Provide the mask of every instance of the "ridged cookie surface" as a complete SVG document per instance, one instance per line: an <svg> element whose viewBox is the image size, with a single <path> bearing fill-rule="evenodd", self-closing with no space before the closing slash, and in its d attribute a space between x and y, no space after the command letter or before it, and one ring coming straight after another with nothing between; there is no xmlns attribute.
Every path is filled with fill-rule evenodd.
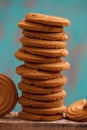
<svg viewBox="0 0 87 130"><path fill-rule="evenodd" d="M0 74L0 117L2 117L11 112L13 108L14 108L17 102L18 96L17 92L16 87L13 81L8 77L6 75Z"/></svg>
<svg viewBox="0 0 87 130"><path fill-rule="evenodd" d="M66 117L71 120L76 121L87 121L87 108L84 106L87 104L87 100L83 99L82 99L78 101L77 101L72 104L67 108Z"/></svg>

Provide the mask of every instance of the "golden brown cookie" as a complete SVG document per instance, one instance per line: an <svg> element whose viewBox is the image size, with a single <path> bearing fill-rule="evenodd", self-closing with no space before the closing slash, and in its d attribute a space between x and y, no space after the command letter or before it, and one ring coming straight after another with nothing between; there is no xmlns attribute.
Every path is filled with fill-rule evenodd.
<svg viewBox="0 0 87 130"><path fill-rule="evenodd" d="M60 85L64 85L66 83L67 79L67 78L60 74L59 75L58 77L54 79L44 80L36 80L28 79L23 77L22 80L22 82L29 85L33 85L43 87L55 87Z"/></svg>
<svg viewBox="0 0 87 130"><path fill-rule="evenodd" d="M87 109L87 99L86 102L83 107L83 108Z"/></svg>
<svg viewBox="0 0 87 130"><path fill-rule="evenodd" d="M64 41L68 39L68 37L66 33L65 32L55 33L50 33L40 32L30 31L24 30L23 33L25 37L34 38L41 39L45 40L43 39L47 40L58 41Z"/></svg>
<svg viewBox="0 0 87 130"><path fill-rule="evenodd" d="M21 91L26 92L28 92L32 94L49 94L53 93L60 92L63 90L63 85L58 86L54 88L50 88L52 87L48 88L41 87L30 85L25 84L21 82L18 84L18 87Z"/></svg>
<svg viewBox="0 0 87 130"><path fill-rule="evenodd" d="M31 94L27 92L22 92L22 96L28 99L40 101L54 101L58 99L62 99L66 96L66 92L63 90L60 92L48 94L41 94L43 95L39 94L41 95L37 94Z"/></svg>
<svg viewBox="0 0 87 130"><path fill-rule="evenodd" d="M20 21L18 25L18 27L19 27L26 30L36 31L43 32L63 32L64 31L62 26L54 27L56 26L51 26L47 25L49 26L42 24L35 23L28 21L27 21L23 19L23 20Z"/></svg>
<svg viewBox="0 0 87 130"><path fill-rule="evenodd" d="M68 19L55 16L46 15L44 14L33 13L29 13L25 15L27 16L25 17L27 21L35 22L36 23L40 23L48 25L59 26L69 26L70 25L70 21Z"/></svg>
<svg viewBox="0 0 87 130"><path fill-rule="evenodd" d="M11 112L12 110L15 106L17 102L18 97L16 87L12 80L8 77L2 74L0 74L0 117L2 117Z"/></svg>
<svg viewBox="0 0 87 130"><path fill-rule="evenodd" d="M50 63L46 64L36 64L35 62L35 64L27 62L25 62L25 67L30 67L28 68L35 69L45 71L56 72L60 71L67 70L70 68L70 64L66 61L62 59L59 60L59 61L55 63L51 63L50 65Z"/></svg>
<svg viewBox="0 0 87 130"><path fill-rule="evenodd" d="M59 99L54 101L40 101L28 99L23 97L19 97L19 100L18 101L21 105L29 107L29 106L33 107L42 108L47 108L58 107L63 105L63 99Z"/></svg>
<svg viewBox="0 0 87 130"><path fill-rule="evenodd" d="M54 115L50 116L46 115L38 115L30 113L28 113L21 111L23 112L19 112L18 115L19 118L22 119L33 121L53 121L58 120L63 118L63 114Z"/></svg>
<svg viewBox="0 0 87 130"><path fill-rule="evenodd" d="M38 79L36 80L41 79L49 79L56 78L59 74L59 72L53 72L55 73L49 72L47 72L34 69L30 69L29 67L25 67L25 65L21 65L17 67L16 68L16 73L26 78L33 79Z"/></svg>
<svg viewBox="0 0 87 130"><path fill-rule="evenodd" d="M20 49L15 53L15 57L20 60L32 63L53 63L58 61L60 59L56 58L50 58L39 56L33 55L25 52L21 49Z"/></svg>
<svg viewBox="0 0 87 130"><path fill-rule="evenodd" d="M67 108L66 117L67 118L74 121L87 121L87 108L84 108L84 106L87 102L87 100L83 99L78 101L77 101L72 104Z"/></svg>
<svg viewBox="0 0 87 130"><path fill-rule="evenodd" d="M64 57L68 55L68 52L66 48L64 49L45 49L33 47L22 46L22 49L26 52L32 54L41 56L52 57L52 58L55 57Z"/></svg>
<svg viewBox="0 0 87 130"><path fill-rule="evenodd" d="M22 106L22 111L29 113L31 113L41 115L51 115L60 114L66 112L66 106L62 105L63 106L52 108L38 108L28 107Z"/></svg>
<svg viewBox="0 0 87 130"><path fill-rule="evenodd" d="M25 46L34 47L46 48L47 50L47 48L50 49L61 49L66 48L67 45L66 42L62 41L53 41L51 40L47 41L49 40L44 40L32 38L27 37L23 37L21 38L20 39L21 43Z"/></svg>

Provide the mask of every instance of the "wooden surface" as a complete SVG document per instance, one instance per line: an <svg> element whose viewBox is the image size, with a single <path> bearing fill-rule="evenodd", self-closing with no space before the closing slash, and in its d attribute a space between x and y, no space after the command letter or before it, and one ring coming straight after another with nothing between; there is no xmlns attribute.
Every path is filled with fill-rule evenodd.
<svg viewBox="0 0 87 130"><path fill-rule="evenodd" d="M31 121L27 121L18 119L17 114L18 113L12 113L3 118L0 118L0 130L87 130L87 122L79 122L81 123L77 122L69 121L64 119L62 120L50 122L42 122L38 121L38 122Z"/></svg>

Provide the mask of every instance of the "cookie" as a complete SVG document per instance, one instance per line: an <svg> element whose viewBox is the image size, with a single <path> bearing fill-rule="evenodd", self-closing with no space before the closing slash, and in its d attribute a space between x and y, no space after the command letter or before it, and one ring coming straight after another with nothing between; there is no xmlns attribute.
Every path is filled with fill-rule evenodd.
<svg viewBox="0 0 87 130"><path fill-rule="evenodd" d="M40 101L54 101L58 99L63 99L66 95L66 93L63 89L61 92L48 94L44 94L40 95L36 94L31 94L27 92L25 93L26 92L22 92L22 96L28 99Z"/></svg>
<svg viewBox="0 0 87 130"><path fill-rule="evenodd" d="M59 99L54 101L46 101L48 102L34 100L28 99L23 97L19 97L19 98L18 102L22 105L27 107L31 106L32 107L43 108L47 108L58 107L63 105L63 99Z"/></svg>
<svg viewBox="0 0 87 130"><path fill-rule="evenodd" d="M85 107L84 109L84 105L87 103L87 100L83 99L82 99L78 101L77 101L72 104L67 108L66 117L67 118L74 121L87 121L87 110Z"/></svg>
<svg viewBox="0 0 87 130"><path fill-rule="evenodd" d="M52 58L55 57L53 58L58 57L64 57L68 55L68 52L66 48L64 49L44 49L40 48L32 47L23 46L22 49L26 52L32 54L41 56L52 57Z"/></svg>
<svg viewBox="0 0 87 130"><path fill-rule="evenodd" d="M52 108L38 108L28 107L22 106L22 111L29 113L31 113L41 115L51 115L60 114L66 112L66 106L62 105L63 106Z"/></svg>
<svg viewBox="0 0 87 130"><path fill-rule="evenodd" d="M41 79L49 79L56 78L59 74L59 72L53 72L55 73L49 72L47 72L34 69L30 69L29 67L25 67L25 65L21 65L17 67L16 68L16 73L26 78L33 79L38 79L36 80Z"/></svg>
<svg viewBox="0 0 87 130"><path fill-rule="evenodd" d="M25 92L33 94L40 94L38 95L43 94L48 94L60 92L63 90L63 85L58 86L54 88L50 88L52 87L48 88L41 87L30 85L25 84L21 82L18 84L18 88L23 92Z"/></svg>
<svg viewBox="0 0 87 130"><path fill-rule="evenodd" d="M22 37L21 39L20 37L20 41L22 44L23 45L29 47L27 46L32 47L46 48L47 50L47 48L50 49L61 49L66 48L67 45L65 41L56 41L48 40L44 40L33 38L26 37Z"/></svg>
<svg viewBox="0 0 87 130"><path fill-rule="evenodd" d="M50 63L46 64L35 64L37 63L33 64L34 63L25 62L25 67L30 67L28 68L35 69L45 71L49 72L47 71L52 72L56 72L60 71L67 70L70 68L70 64L66 61L62 59L59 60L59 61L55 63L51 63L50 65Z"/></svg>
<svg viewBox="0 0 87 130"><path fill-rule="evenodd" d="M87 99L86 102L83 107L85 109L87 109Z"/></svg>
<svg viewBox="0 0 87 130"><path fill-rule="evenodd" d="M47 15L43 14L35 13L28 13L28 15L27 13L25 17L26 21L36 22L34 23L40 23L48 25L57 26L69 26L70 25L70 21L68 19L60 17Z"/></svg>
<svg viewBox="0 0 87 130"><path fill-rule="evenodd" d="M58 61L60 59L56 58L50 58L39 56L34 55L27 53L21 49L20 49L15 53L15 57L20 60L32 63L53 63Z"/></svg>
<svg viewBox="0 0 87 130"><path fill-rule="evenodd" d="M18 96L17 92L16 87L12 80L8 77L6 75L0 74L0 117L2 117L11 112L15 106L17 102Z"/></svg>
<svg viewBox="0 0 87 130"><path fill-rule="evenodd" d="M19 112L18 115L19 118L22 119L33 121L53 121L58 120L63 118L63 114L54 115L50 116L46 115L38 115L30 113L28 113L21 111L23 112Z"/></svg>
<svg viewBox="0 0 87 130"><path fill-rule="evenodd" d="M25 37L34 38L41 39L45 40L43 39L47 40L58 41L64 41L68 39L68 37L66 33L64 32L57 33L55 32L56 33L51 33L39 32L31 31L23 30L23 33Z"/></svg>
<svg viewBox="0 0 87 130"><path fill-rule="evenodd" d="M29 85L33 85L43 87L54 87L58 86L63 85L65 84L67 80L66 77L65 77L62 75L60 73L58 77L54 79L45 80L41 81L43 80L33 80L22 77L22 82Z"/></svg>
<svg viewBox="0 0 87 130"><path fill-rule="evenodd" d="M18 25L18 27L23 29L26 30L36 31L41 32L63 32L64 30L62 26L57 27L53 26L49 26L42 24L35 23L28 21L27 23L27 21L23 19L23 20L20 21Z"/></svg>

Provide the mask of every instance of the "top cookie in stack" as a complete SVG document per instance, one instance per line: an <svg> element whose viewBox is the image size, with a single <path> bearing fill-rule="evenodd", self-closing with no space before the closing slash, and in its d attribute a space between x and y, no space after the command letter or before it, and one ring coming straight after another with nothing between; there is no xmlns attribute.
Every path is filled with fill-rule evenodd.
<svg viewBox="0 0 87 130"><path fill-rule="evenodd" d="M16 58L20 60L24 61L24 64L16 68L16 72L23 77L22 78L22 79L18 86L20 87L18 88L22 91L22 95L23 96L19 97L19 102L22 106L22 112L19 113L19 117L24 119L33 120L46 120L44 121L56 120L60 119L63 117L63 113L67 110L66 109L65 105L63 105L63 99L66 95L66 93L63 89L63 86L66 82L66 77L61 74L61 71L69 69L70 65L67 61L63 60L62 57L68 56L68 52L66 48L66 41L68 37L66 33L64 31L64 26L69 26L71 22L67 19L53 16L44 15L42 14L30 13L25 16L25 17L18 25L19 27L23 29L23 35L24 35L20 40L22 44L22 48L18 50L15 54Z"/></svg>

